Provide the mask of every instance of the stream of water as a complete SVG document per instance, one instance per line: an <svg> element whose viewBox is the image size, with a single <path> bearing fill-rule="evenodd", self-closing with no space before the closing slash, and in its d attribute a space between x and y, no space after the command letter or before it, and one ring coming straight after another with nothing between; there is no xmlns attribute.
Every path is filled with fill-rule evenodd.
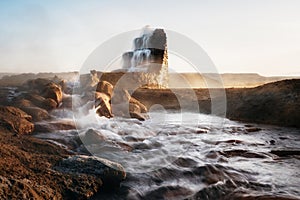
<svg viewBox="0 0 300 200"><path fill-rule="evenodd" d="M261 196L280 197L285 196L300 198L300 158L299 154L300 136L300 129L253 124L246 124L214 116L195 113L152 112L149 119L143 122L133 119L116 118L108 119L96 116L94 111L90 110L88 114L75 117L77 129L84 146L94 155L114 161L123 165L127 173L127 178L121 185L120 193L114 193L107 196L98 196L98 198L117 199L183 199L187 198L196 199L234 199L234 197ZM69 137L76 133L69 131L65 131L45 135L41 134L36 136L46 139L60 137ZM69 119L72 111L64 111L64 115L59 112L54 113L56 118ZM89 135L93 136L93 141L89 140Z"/></svg>

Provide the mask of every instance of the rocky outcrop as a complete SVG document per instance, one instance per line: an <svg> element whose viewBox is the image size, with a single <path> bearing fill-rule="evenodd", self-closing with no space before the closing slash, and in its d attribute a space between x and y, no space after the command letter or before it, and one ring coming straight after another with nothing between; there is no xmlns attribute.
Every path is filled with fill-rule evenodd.
<svg viewBox="0 0 300 200"><path fill-rule="evenodd" d="M140 102L134 98L130 96L127 90L123 89L118 89L114 90L113 86L109 82L105 81L100 81L97 86L95 94L95 103L96 113L100 116L104 116L108 118L115 116L129 117L135 118L141 120L145 120L147 116L141 113L147 113L147 108Z"/></svg>
<svg viewBox="0 0 300 200"><path fill-rule="evenodd" d="M41 93L43 97L53 99L57 104L58 106L62 101L62 91L60 87L54 83L50 83L46 85L45 85L44 89L42 91L42 93Z"/></svg>
<svg viewBox="0 0 300 200"><path fill-rule="evenodd" d="M0 125L7 128L12 131L18 134L29 134L33 131L34 127L34 124L31 122L32 118L32 117L23 111L15 107L7 106L0 106Z"/></svg>
<svg viewBox="0 0 300 200"><path fill-rule="evenodd" d="M4 127L0 126L0 145L1 143L0 153L1 157L0 162L0 199L89 199L96 194L108 192L108 188L112 193L117 190L120 183L126 176L122 166L116 163L111 162L104 159L100 159L86 156L75 156L63 148L46 141L31 137L17 137Z"/></svg>
<svg viewBox="0 0 300 200"><path fill-rule="evenodd" d="M300 79L295 79L291 80L287 80L271 83L261 86L253 88L245 89L226 89L227 99L227 117L231 119L248 122L262 123L269 124L273 124L283 126L289 126L300 127L299 118L300 120Z"/></svg>
<svg viewBox="0 0 300 200"><path fill-rule="evenodd" d="M168 64L167 41L167 37L165 31L162 29L155 29L153 30L147 27L143 31L141 37L135 38L134 43L134 47L133 51L125 52L122 57L123 61L123 67L121 71L127 72L126 76L133 80L133 85L138 85L139 87L154 88L166 88L168 85ZM128 85L131 82L126 81Z"/></svg>
<svg viewBox="0 0 300 200"><path fill-rule="evenodd" d="M38 94L27 92L29 93L24 93L18 98L22 100L25 99L31 102L32 103L31 107L33 105L44 109L49 111L50 110L54 109L58 106L56 101L54 99L50 98L45 98Z"/></svg>
<svg viewBox="0 0 300 200"><path fill-rule="evenodd" d="M227 110L226 117L233 120L256 123L272 124L282 126L287 126L300 127L299 118L300 120L300 79L294 79L290 80L286 80L270 83L254 88L229 88L225 89L226 95ZM192 108L189 109L188 103L194 101L198 102L200 112L207 114L211 114L211 101L210 92L218 92L219 89L193 89L193 91L197 97L197 99L192 99L184 89L138 89L131 95L135 98L149 109L153 105L158 104L169 110L180 110L182 106L178 100L178 97L174 94L182 94L182 99L186 99L187 104L183 105L187 110L193 112Z"/></svg>
<svg viewBox="0 0 300 200"><path fill-rule="evenodd" d="M38 78L38 79L30 80L24 86L27 91L30 91L30 93L37 94L47 99L48 98L53 99L57 104L57 108L62 101L62 98L63 96L61 87L57 84L52 81L53 80ZM41 101L41 99L40 99L36 99L34 100Z"/></svg>
<svg viewBox="0 0 300 200"><path fill-rule="evenodd" d="M38 121L47 120L51 118L48 112L58 107L62 102L63 94L60 86L56 84L51 80L38 78L40 79L30 80L23 86L19 88L20 94L12 99L10 105L14 106L19 108L27 113L32 116L33 121L37 122Z"/></svg>

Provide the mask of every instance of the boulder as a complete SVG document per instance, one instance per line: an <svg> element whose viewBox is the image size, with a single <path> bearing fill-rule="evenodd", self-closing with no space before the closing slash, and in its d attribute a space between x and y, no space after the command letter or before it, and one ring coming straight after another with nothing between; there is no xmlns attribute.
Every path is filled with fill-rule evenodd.
<svg viewBox="0 0 300 200"><path fill-rule="evenodd" d="M24 99L18 99L20 100L16 100L14 103L14 106L19 108L22 109L24 107L30 107L35 106L30 100Z"/></svg>
<svg viewBox="0 0 300 200"><path fill-rule="evenodd" d="M46 98L49 98L54 99L58 106L62 101L62 91L60 87L56 84L52 82L48 84L44 87L44 88L42 92L42 96Z"/></svg>
<svg viewBox="0 0 300 200"><path fill-rule="evenodd" d="M44 109L34 106L30 107L22 107L21 109L27 113L32 116L32 120L35 122L45 120L51 119L51 117L48 112Z"/></svg>
<svg viewBox="0 0 300 200"><path fill-rule="evenodd" d="M19 134L28 134L32 132L34 128L34 124L32 122L31 124L32 117L23 111L18 108L10 106L0 106L0 125L11 130L12 131Z"/></svg>
<svg viewBox="0 0 300 200"><path fill-rule="evenodd" d="M99 132L92 129L89 129L82 137L81 135L81 139L85 145L94 144L100 143L101 142L107 139L106 137Z"/></svg>
<svg viewBox="0 0 300 200"><path fill-rule="evenodd" d="M111 98L112 97L113 89L113 85L110 83L106 81L100 81L97 85L96 92L98 92L103 93L107 95Z"/></svg>
<svg viewBox="0 0 300 200"><path fill-rule="evenodd" d="M76 129L76 127L74 121L60 120L61 121L57 121L45 122L41 122L35 123L35 128L34 132L37 133L52 133L59 130L71 130Z"/></svg>
<svg viewBox="0 0 300 200"><path fill-rule="evenodd" d="M65 173L78 175L79 174L86 174L93 175L98 178L102 180L103 184L103 187L108 187L106 188L114 189L119 186L120 182L126 178L126 173L122 165L108 160L92 156L75 155L77 156L71 156L66 159L64 159L55 166L54 165L54 169L60 172Z"/></svg>
<svg viewBox="0 0 300 200"><path fill-rule="evenodd" d="M138 106L140 108L140 112L143 113L147 113L148 111L145 105L143 104L139 101L132 97L131 96L130 103L130 104L134 104Z"/></svg>
<svg viewBox="0 0 300 200"><path fill-rule="evenodd" d="M113 117L111 107L110 101L110 97L107 95L103 93L96 92L95 95L95 103L96 113L100 116L104 116L108 118L109 118Z"/></svg>
<svg viewBox="0 0 300 200"><path fill-rule="evenodd" d="M31 102L31 106L35 105L36 106L42 108L46 110L51 110L57 107L57 102L53 99L49 98L45 98L37 94L33 93L25 93L19 98L23 98L22 97L27 100ZM23 107L27 107L29 106L25 106Z"/></svg>
<svg viewBox="0 0 300 200"><path fill-rule="evenodd" d="M146 106L134 98L130 96L130 95L127 90L123 89L119 89L121 90L115 90L113 94L112 100L112 104L113 114L117 115L118 116L129 117L136 118L143 121L147 118L144 116L140 114L148 112Z"/></svg>
<svg viewBox="0 0 300 200"><path fill-rule="evenodd" d="M48 98L53 99L57 104L56 108L61 102L62 100L62 90L60 86L52 81L52 80L40 78L36 78L38 79L28 80L24 87L26 88L32 92L34 92L47 99ZM36 99L40 101L43 99Z"/></svg>
<svg viewBox="0 0 300 200"><path fill-rule="evenodd" d="M130 116L131 118L135 118L141 121L145 121L146 119L146 117L139 113L135 112L130 112Z"/></svg>

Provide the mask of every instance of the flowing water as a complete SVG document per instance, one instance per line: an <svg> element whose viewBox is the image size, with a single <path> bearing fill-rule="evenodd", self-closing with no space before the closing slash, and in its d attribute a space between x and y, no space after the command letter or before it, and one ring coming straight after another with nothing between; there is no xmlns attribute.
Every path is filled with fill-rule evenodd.
<svg viewBox="0 0 300 200"><path fill-rule="evenodd" d="M35 136L52 142L73 151L85 154L90 153L122 164L127 172L127 179L121 183L120 190L116 192L96 195L94 199L253 199L260 196L264 199L300 199L300 129L235 122L224 118L196 113L180 113L163 111L159 112L150 112L148 120L141 122L135 119L115 118L109 119L98 117L88 103L82 106L77 105L73 102L77 108L76 112L67 108L56 109L50 113L53 117L53 122L71 121L75 120L77 130L55 130L51 132L38 132ZM8 96L14 96L14 92L8 92ZM81 139L82 143L78 139L78 134Z"/></svg>
<svg viewBox="0 0 300 200"><path fill-rule="evenodd" d="M187 198L196 199L232 199L249 196L283 197L287 196L296 198L300 198L300 162L299 158L300 130L298 129L252 124L245 124L214 116L195 113L151 112L150 119L143 122L132 119L117 118L111 119L101 118L95 115L95 111L91 110L86 114L75 116L76 124L84 146L94 155L114 161L122 164L127 172L127 178L121 185L120 192L107 195L98 195L97 199L183 199ZM50 134L52 138L63 137L72 137L73 130ZM56 112L56 118L70 118L72 111L64 111L64 114ZM99 141L90 142L85 136L90 134L101 136ZM41 134L36 137L46 137ZM81 146L75 151L81 151Z"/></svg>

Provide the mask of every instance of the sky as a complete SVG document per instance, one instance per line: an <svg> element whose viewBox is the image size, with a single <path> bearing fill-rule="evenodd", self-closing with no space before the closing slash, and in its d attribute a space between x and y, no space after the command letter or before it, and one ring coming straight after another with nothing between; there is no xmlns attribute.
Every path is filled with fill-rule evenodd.
<svg viewBox="0 0 300 200"><path fill-rule="evenodd" d="M187 0L183 1L167 0L135 1L131 0L125 1L119 1L113 0L109 1L75 0L56 1L18 0L1 0L0 5L0 72L38 72L79 71L84 62L94 49L112 37L127 31L140 29L146 25L168 29L184 35L200 45L213 61L219 73L257 73L267 76L300 75L300 0L217 0L197 1ZM188 67L174 59L171 67L180 72L187 71Z"/></svg>

